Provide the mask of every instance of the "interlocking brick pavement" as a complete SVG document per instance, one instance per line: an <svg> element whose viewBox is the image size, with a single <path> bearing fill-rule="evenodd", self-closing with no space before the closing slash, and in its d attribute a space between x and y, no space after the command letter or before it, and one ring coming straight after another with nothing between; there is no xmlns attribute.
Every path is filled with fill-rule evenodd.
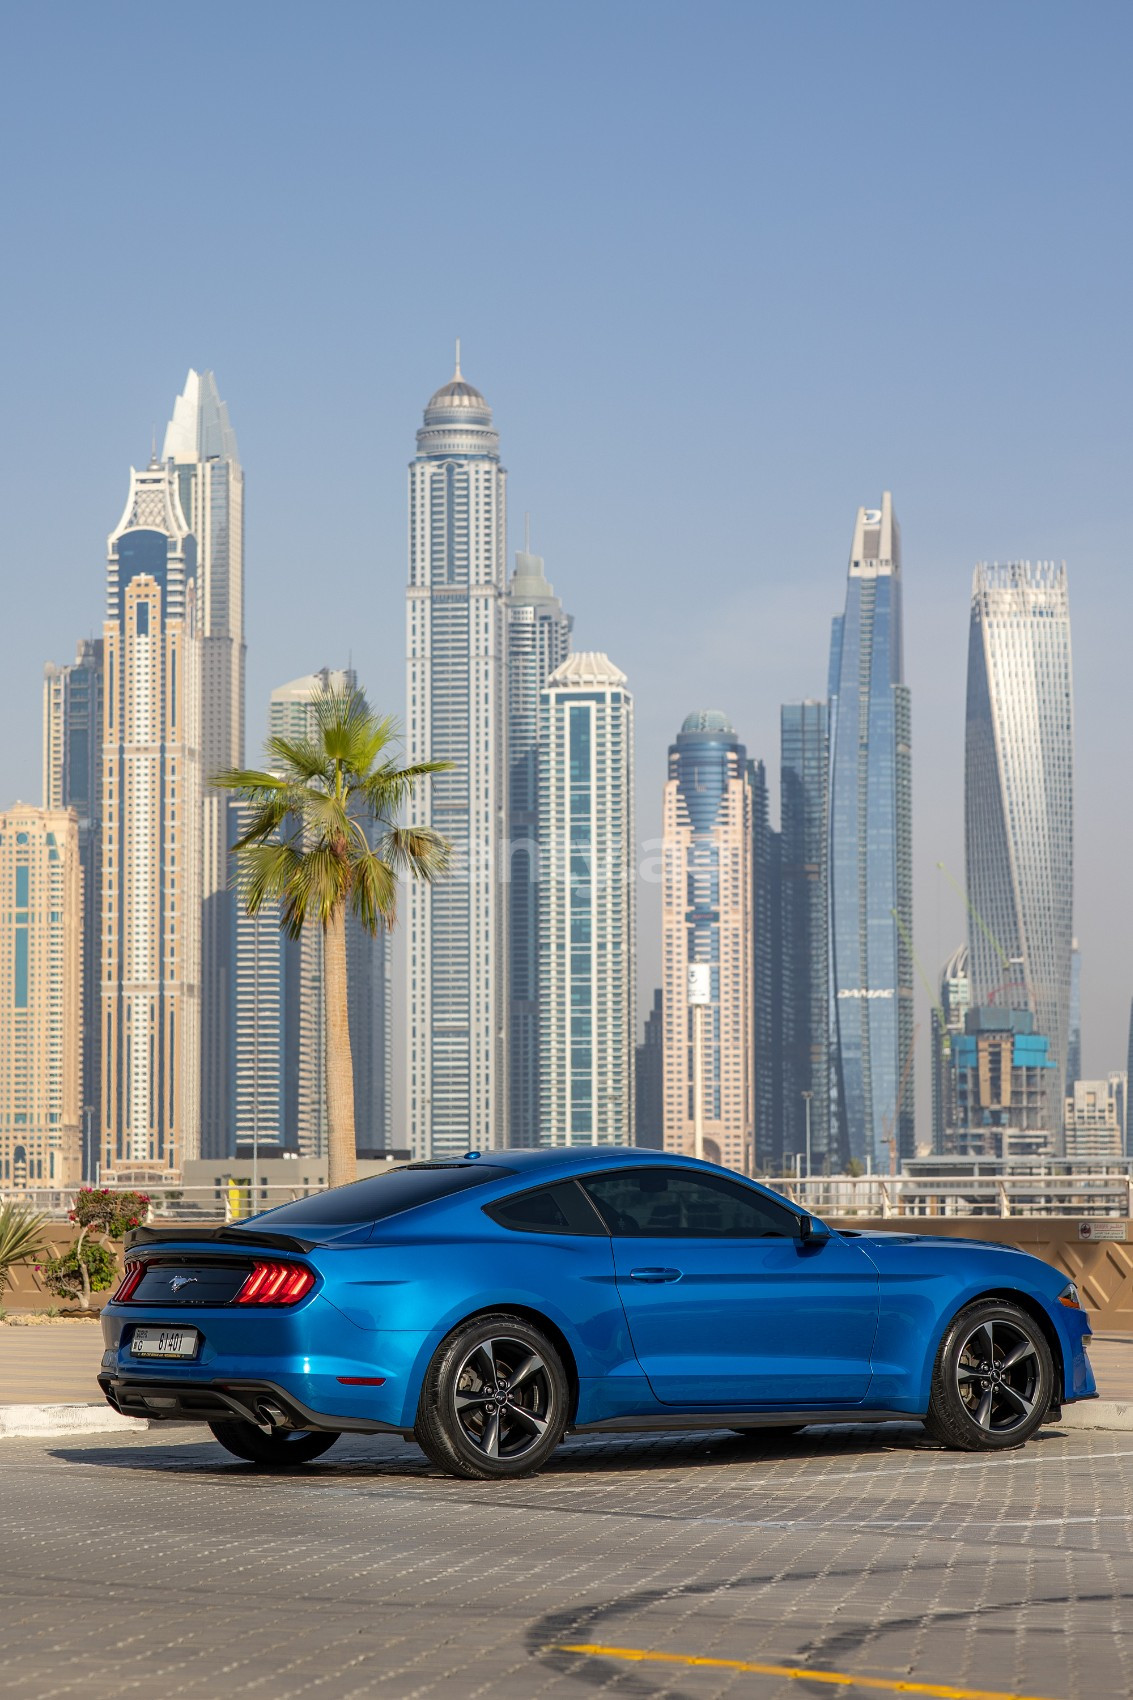
<svg viewBox="0 0 1133 1700"><path fill-rule="evenodd" d="M725 1669L633 1665L552 1650L564 1643L588 1643L781 1664L1067 1700L1113 1700L1133 1694L1133 1437L1045 1430L1025 1449L988 1458L937 1451L915 1427L813 1431L792 1441L725 1436L569 1440L542 1476L511 1484L467 1484L438 1476L413 1446L390 1440L343 1440L322 1461L278 1475L235 1463L194 1429L155 1429L123 1441L7 1442L0 1453L0 1695L17 1700L102 1700L134 1694L192 1700L334 1700L611 1695L776 1700L842 1690Z"/></svg>

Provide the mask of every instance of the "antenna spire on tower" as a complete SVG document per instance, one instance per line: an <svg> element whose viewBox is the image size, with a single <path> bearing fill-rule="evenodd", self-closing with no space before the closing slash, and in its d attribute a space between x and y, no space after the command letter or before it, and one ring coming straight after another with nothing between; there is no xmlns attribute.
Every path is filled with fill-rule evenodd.
<svg viewBox="0 0 1133 1700"><path fill-rule="evenodd" d="M524 514L524 545L525 553L530 554L531 550L531 538L530 513L529 511Z"/></svg>
<svg viewBox="0 0 1133 1700"><path fill-rule="evenodd" d="M455 344L455 367L454 378L459 380L462 376L461 369L461 339L458 337Z"/></svg>

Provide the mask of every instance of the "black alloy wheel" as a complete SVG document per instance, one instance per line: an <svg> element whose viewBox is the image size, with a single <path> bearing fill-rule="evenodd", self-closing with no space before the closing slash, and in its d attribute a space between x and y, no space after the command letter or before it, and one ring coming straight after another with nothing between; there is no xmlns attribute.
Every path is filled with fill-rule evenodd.
<svg viewBox="0 0 1133 1700"><path fill-rule="evenodd" d="M208 1426L217 1441L237 1458L258 1464L279 1467L292 1467L315 1459L330 1449L340 1437L338 1432L308 1431L280 1429L266 1432L250 1421L236 1419L229 1422L210 1422Z"/></svg>
<svg viewBox="0 0 1133 1700"><path fill-rule="evenodd" d="M457 1328L438 1348L424 1381L414 1434L429 1460L447 1473L471 1479L494 1479L527 1475L541 1468L561 1439L568 1416L568 1382L559 1354L550 1340L522 1317L501 1313L477 1318Z"/></svg>
<svg viewBox="0 0 1133 1700"><path fill-rule="evenodd" d="M1044 1420L1054 1392L1054 1368L1051 1352L1042 1328L1024 1309L1008 1301L986 1300L967 1307L952 1321L941 1343L933 1373L930 1407L924 1424L928 1432L946 1445L961 1450L994 1450L1020 1446L1033 1435Z"/></svg>

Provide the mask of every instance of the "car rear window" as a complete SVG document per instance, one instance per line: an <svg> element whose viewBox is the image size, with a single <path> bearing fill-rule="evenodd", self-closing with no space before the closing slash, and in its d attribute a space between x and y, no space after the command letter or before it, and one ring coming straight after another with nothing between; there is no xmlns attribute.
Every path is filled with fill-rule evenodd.
<svg viewBox="0 0 1133 1700"><path fill-rule="evenodd" d="M607 1232L594 1208L574 1180L563 1182L508 1197L483 1207L486 1213L501 1226L516 1231L605 1237Z"/></svg>
<svg viewBox="0 0 1133 1700"><path fill-rule="evenodd" d="M248 1222L248 1228L284 1227L289 1224L317 1226L343 1226L378 1221L412 1208L512 1174L516 1171L502 1166L463 1161L456 1163L422 1163L409 1165L279 1206Z"/></svg>

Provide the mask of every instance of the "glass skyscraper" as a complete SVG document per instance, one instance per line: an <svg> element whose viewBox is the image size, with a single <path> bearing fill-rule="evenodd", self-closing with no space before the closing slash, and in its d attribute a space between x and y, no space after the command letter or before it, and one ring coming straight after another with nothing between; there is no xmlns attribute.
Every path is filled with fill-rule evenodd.
<svg viewBox="0 0 1133 1700"><path fill-rule="evenodd" d="M539 896L540 1142L547 1146L632 1144L634 1136L635 945L633 704L624 674L602 653L581 653L570 656L550 677L542 694L540 716L539 815L543 865Z"/></svg>
<svg viewBox="0 0 1133 1700"><path fill-rule="evenodd" d="M453 379L432 395L409 470L409 582L407 594L407 760L445 760L452 768L414 792L412 818L441 832L453 844L453 868L435 884L410 880L407 896L408 973L408 1108L412 1149L417 1157L440 1157L505 1145L508 1137L507 1004L507 889L500 872L507 850L506 697L507 654L506 549L506 481L490 406L462 376L458 360Z"/></svg>
<svg viewBox="0 0 1133 1700"><path fill-rule="evenodd" d="M911 952L912 894L910 699L903 675L900 534L888 491L880 508L858 510L849 565L845 612L834 620L830 662L830 922L833 1070L838 1149L850 1157L887 1168L891 1153L899 1159L914 1154L913 999Z"/></svg>
<svg viewBox="0 0 1133 1700"><path fill-rule="evenodd" d="M546 579L543 559L527 550L518 553L508 596L508 665L507 670L508 746L509 864L508 868L510 1145L537 1146L539 1121L538 930L538 836L539 710L541 693L549 676L568 656L572 623Z"/></svg>
<svg viewBox="0 0 1133 1700"><path fill-rule="evenodd" d="M828 708L825 702L807 701L783 705L781 710L780 957L779 995L782 1003L780 1147L772 1155L789 1159L806 1152L807 1111L809 1102L812 1173L841 1170L844 1155L831 1140L829 1060L830 999L828 921Z"/></svg>
<svg viewBox="0 0 1133 1700"><path fill-rule="evenodd" d="M1071 1010L1073 910L1073 731L1070 621L1065 567L1043 562L976 566L971 607L966 719L965 820L968 897L977 918L969 937L973 1002L1030 1009L1038 1033L1049 1040L1053 1077L1049 1122L1055 1141L1065 1092Z"/></svg>

